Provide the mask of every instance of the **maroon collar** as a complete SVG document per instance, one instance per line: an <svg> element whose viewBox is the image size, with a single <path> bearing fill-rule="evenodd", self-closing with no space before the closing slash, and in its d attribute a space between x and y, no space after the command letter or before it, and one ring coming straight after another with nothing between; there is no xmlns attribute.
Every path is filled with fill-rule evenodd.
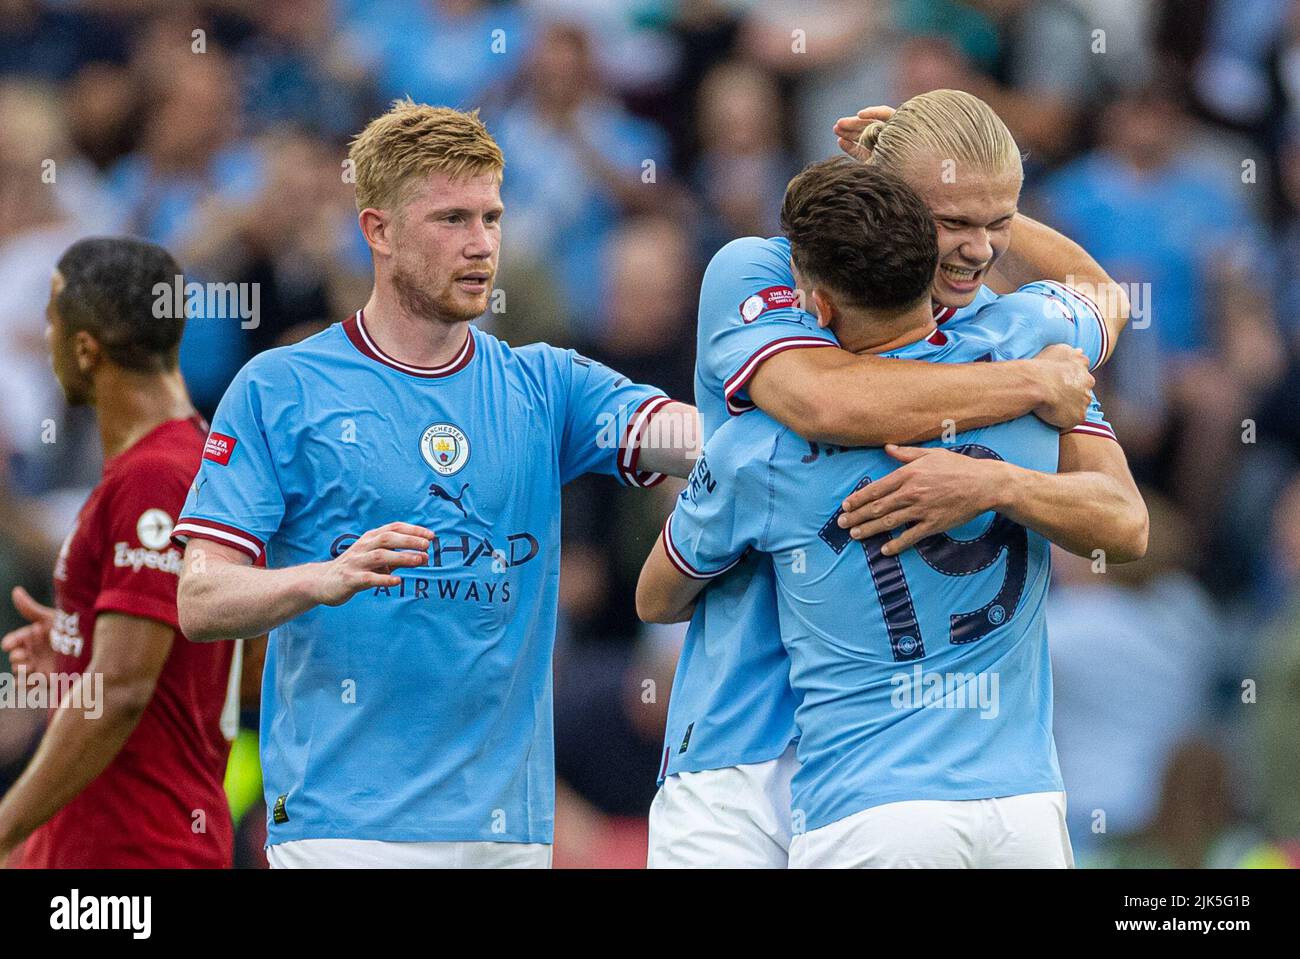
<svg viewBox="0 0 1300 959"><path fill-rule="evenodd" d="M957 312L957 308L947 307L937 304L933 304L933 314L936 324L940 325L954 316Z"/></svg>
<svg viewBox="0 0 1300 959"><path fill-rule="evenodd" d="M451 361L435 367L418 366L400 361L384 353L375 342L365 324L363 310L358 310L354 315L342 324L344 332L359 352L378 362L409 375L427 378L439 378L449 376L465 368L475 355L475 340L471 328L467 328L465 342Z"/></svg>

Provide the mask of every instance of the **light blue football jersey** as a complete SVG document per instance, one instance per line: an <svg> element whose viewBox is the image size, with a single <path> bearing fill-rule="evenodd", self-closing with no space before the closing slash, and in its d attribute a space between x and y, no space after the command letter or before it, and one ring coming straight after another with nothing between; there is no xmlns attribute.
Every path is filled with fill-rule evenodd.
<svg viewBox="0 0 1300 959"><path fill-rule="evenodd" d="M797 701L788 685L789 661L778 637L775 583L769 558L759 553L745 558L701 595L692 617L675 675L666 726L660 781L676 772L714 769L775 759L798 736L794 716ZM787 238L744 237L725 245L712 259L702 282L698 315L695 397L705 439L731 418L755 408L744 390L762 361L786 349L839 345L830 332L817 326L816 318L798 308ZM935 308L935 319L945 328L959 328L999 297L982 285L970 305L960 308ZM1101 317L1095 306L1060 284L1048 284L1039 291L1073 301L1072 314ZM1098 407L1094 406L1078 431L1113 436Z"/></svg>
<svg viewBox="0 0 1300 959"><path fill-rule="evenodd" d="M788 658L779 640L775 586L770 559L756 555L710 586L701 597L692 616L675 675L669 706L660 776L770 760L780 755L795 737L794 713L796 701L790 687ZM745 391L749 379L764 360L784 350L839 345L833 336L798 306L786 238L745 237L728 243L713 257L702 280L698 316L695 399L705 440L732 417L754 408Z"/></svg>
<svg viewBox="0 0 1300 959"><path fill-rule="evenodd" d="M1062 788L1051 730L1052 695L1043 606L1050 570L1048 541L992 512L891 559L880 552L887 535L858 543L836 524L842 500L855 488L885 476L901 465L879 449L848 449L805 441L759 411L730 422L711 437L665 528L665 550L680 571L699 578L716 576L755 551L774 559L781 637L790 658L790 681L798 698L796 722L800 735L792 806L796 828L815 829L874 805L903 800L987 798ZM939 363L1024 358L1057 341L1078 345L1096 363L1105 342L1099 317L1039 283L986 305L975 322L941 330L888 355ZM1056 469L1060 434L1031 415L958 435L950 447L971 456L1000 459L1043 472Z"/></svg>
<svg viewBox="0 0 1300 959"><path fill-rule="evenodd" d="M558 598L561 484L587 472L609 473L643 486L659 478L639 473L627 439L667 398L571 351L536 344L516 349L473 327L456 359L438 369L413 367L388 357L373 343L361 313L309 339L256 356L235 378L216 412L205 455L175 532L235 545L274 568L330 560L362 533L396 520L423 525L437 533L424 567L397 570L401 586L364 590L339 607L315 607L271 632L264 675L261 745L270 844L306 838L551 843L554 797L552 658Z"/></svg>

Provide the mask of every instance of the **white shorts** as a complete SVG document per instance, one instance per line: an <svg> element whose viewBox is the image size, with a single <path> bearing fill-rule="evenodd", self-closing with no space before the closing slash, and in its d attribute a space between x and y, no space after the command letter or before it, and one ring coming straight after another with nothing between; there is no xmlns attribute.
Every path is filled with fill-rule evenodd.
<svg viewBox="0 0 1300 959"><path fill-rule="evenodd" d="M790 868L1073 868L1074 861L1065 821L1065 793L1041 792L993 799L966 801L903 801L873 807L793 838L790 849Z"/></svg>
<svg viewBox="0 0 1300 959"><path fill-rule="evenodd" d="M344 839L308 839L278 843L266 849L269 866L278 869L347 868L410 868L421 869L528 868L547 869L551 867L552 845L499 842L398 842Z"/></svg>
<svg viewBox="0 0 1300 959"><path fill-rule="evenodd" d="M791 779L798 765L793 744L777 759L761 763L694 772L683 772L669 776L655 797L650 810L648 868L787 868L791 834Z"/></svg>

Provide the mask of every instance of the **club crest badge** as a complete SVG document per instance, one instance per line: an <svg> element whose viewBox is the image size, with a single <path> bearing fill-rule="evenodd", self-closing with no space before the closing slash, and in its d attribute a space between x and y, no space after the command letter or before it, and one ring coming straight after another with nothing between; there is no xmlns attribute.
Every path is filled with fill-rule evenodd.
<svg viewBox="0 0 1300 959"><path fill-rule="evenodd" d="M166 511L156 508L152 508L144 511L137 520L137 537L142 546L148 549L157 551L167 547L170 542L170 537L173 527L173 520Z"/></svg>
<svg viewBox="0 0 1300 959"><path fill-rule="evenodd" d="M429 426L424 430L420 440L420 452L426 463L440 475L449 476L459 472L467 463L470 452L468 440L464 433L455 426L445 423L439 423Z"/></svg>

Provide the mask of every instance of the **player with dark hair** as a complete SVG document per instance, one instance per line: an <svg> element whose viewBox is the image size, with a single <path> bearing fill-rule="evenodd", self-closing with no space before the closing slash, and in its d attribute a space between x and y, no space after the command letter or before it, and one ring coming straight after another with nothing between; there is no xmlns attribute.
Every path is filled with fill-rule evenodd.
<svg viewBox="0 0 1300 959"><path fill-rule="evenodd" d="M1052 693L1044 610L1050 567L1047 524L1014 491L1058 466L1060 433L1032 415L957 433L950 453L995 463L1004 493L990 511L901 551L891 529L857 541L839 522L849 493L887 480L901 465L882 450L810 442L760 411L732 420L714 432L643 570L637 593L638 612L649 622L677 621L690 615L701 588L755 552L769 556L776 580L780 636L789 656L799 738L791 798L790 866L1065 867L1074 863L1065 826L1065 797L1051 732ZM939 260L933 217L922 200L901 178L842 158L812 165L790 184L782 213L797 281L844 351L940 364L1021 359L1057 342L1082 350L1094 366L1105 355L1108 330L1093 306L1050 282L1034 282L981 308L977 322L940 330L927 293ZM1146 512L1138 499L1142 530L1131 555L1145 551ZM1110 430L1094 400L1087 421Z"/></svg>
<svg viewBox="0 0 1300 959"><path fill-rule="evenodd" d="M705 439L730 419L759 408L806 440L838 446L882 446L906 466L849 496L840 521L855 540L905 526L884 548L889 552L970 521L1006 491L995 465L932 447L903 446L1032 413L1061 430L1060 474L1026 474L1015 487L1032 527L1066 548L1102 551L1118 560L1145 540L1145 512L1110 428L1088 415L1093 380L1081 351L1055 343L1033 358L993 364L916 362L842 350L829 328L805 311L814 307L794 278L789 238L748 236L731 241L712 258L702 280L698 312L695 396ZM786 867L792 829L789 800L797 734L788 658L778 638L776 589L769 559L756 553L702 593L688 630L670 696L657 795L650 810L648 865L655 867ZM897 110L875 106L837 124L837 133L862 137L851 154L902 179L928 206L937 230L938 263L930 289L935 322L945 331L979 321L983 306L1034 281L1052 281L1058 295L1093 314L1107 334L1107 356L1128 320L1127 298L1085 249L1017 212L1023 177L1021 155L1010 132L988 105L961 91L936 90L914 97ZM812 240L834 253L849 252L850 223L838 206L839 229ZM900 266L897 248L874 249L887 276L856 278L853 284L887 284ZM852 175L842 164L820 170L818 177Z"/></svg>
<svg viewBox="0 0 1300 959"><path fill-rule="evenodd" d="M0 802L0 864L25 841L16 863L30 867L229 867L232 856L232 825L222 785L229 747L221 726L230 688L234 647L191 645L180 632L175 598L182 555L169 540L202 453L207 426L193 408L177 364L185 317L172 315L170 292L182 274L175 260L162 247L134 238L95 238L77 242L61 256L51 282L47 334L54 371L70 405L89 404L95 411L104 453L103 475L62 546L54 572L55 607L44 607L19 587L13 590L14 604L31 623L2 638L19 683L31 697L40 689L50 698L50 723L29 766Z"/></svg>
<svg viewBox="0 0 1300 959"><path fill-rule="evenodd" d="M934 219L912 191L900 185L896 177L867 175L860 164L842 157L811 165L791 180L781 207L781 222L790 243L792 265L809 283L819 318L825 303L817 297L829 288L839 292L842 305L869 309L882 315L910 310L931 285L938 249Z"/></svg>

